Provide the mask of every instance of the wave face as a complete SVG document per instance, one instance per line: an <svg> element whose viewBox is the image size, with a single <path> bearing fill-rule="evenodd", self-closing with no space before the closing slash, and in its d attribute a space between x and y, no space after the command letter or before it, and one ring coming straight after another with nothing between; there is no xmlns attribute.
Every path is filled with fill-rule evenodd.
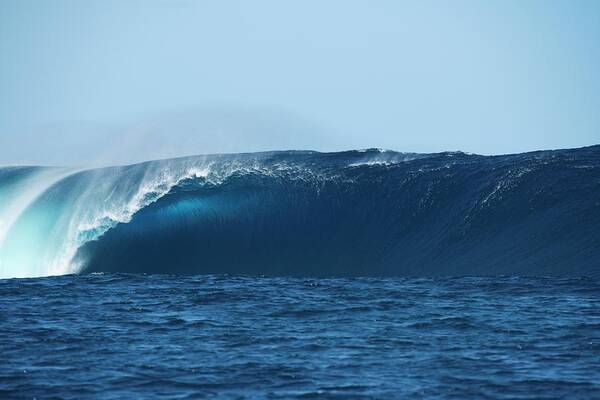
<svg viewBox="0 0 600 400"><path fill-rule="evenodd" d="M155 161L128 166L76 171L36 167L0 168L0 277L24 277L86 272L126 272L192 274L216 273L262 275L337 276L535 275L600 276L600 146L570 150L549 151L503 156L483 156L460 153L412 154L375 150L324 153L299 151L204 156Z"/></svg>

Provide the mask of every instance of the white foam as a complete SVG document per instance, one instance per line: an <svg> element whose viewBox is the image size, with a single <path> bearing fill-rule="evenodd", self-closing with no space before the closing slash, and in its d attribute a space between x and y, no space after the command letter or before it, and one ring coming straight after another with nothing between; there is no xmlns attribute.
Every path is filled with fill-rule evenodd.
<svg viewBox="0 0 600 400"><path fill-rule="evenodd" d="M96 239L118 224L130 222L135 213L160 199L174 187L184 180L192 178L207 178L210 173L210 165L196 165L180 170L166 169L162 171L151 170L146 172L141 182L136 182L137 190L128 195L122 196L115 194L114 190L110 193L107 200L97 208L90 208L86 206L90 197L97 197L102 191L93 185L78 199L79 211L69 216L70 220L62 251L51 260L48 260L48 275L59 275L80 272L83 267L82 262L74 260L77 251L83 244Z"/></svg>
<svg viewBox="0 0 600 400"><path fill-rule="evenodd" d="M49 201L42 203L35 213L28 214L27 219L19 222L20 226L17 236L12 237L10 249L10 265L3 276L10 277L61 275L81 272L86 260L76 256L83 245L100 237L118 224L130 222L137 212L162 198L183 181L189 179L203 179L206 184L217 185L234 174L257 174L267 176L283 174L289 179L297 179L321 184L326 177L309 169L286 163L266 165L257 160L251 162L231 160L223 163L207 162L202 159L181 160L168 160L130 166L85 171L68 187L61 191L61 200L56 203ZM32 195L18 197L21 201L27 197L26 205L34 202L47 188L60 181L60 175L52 179L41 175L38 186L32 187ZM49 228L48 232L40 231Z"/></svg>
<svg viewBox="0 0 600 400"><path fill-rule="evenodd" d="M2 205L2 209L0 209L0 278L10 277L14 276L14 272L8 271L3 263L2 254L3 244L11 229L25 210L33 204L41 195L58 182L67 177L79 171L72 169L52 168L54 169L44 169L21 181L13 189L10 194L5 193L4 196L8 197L8 201Z"/></svg>

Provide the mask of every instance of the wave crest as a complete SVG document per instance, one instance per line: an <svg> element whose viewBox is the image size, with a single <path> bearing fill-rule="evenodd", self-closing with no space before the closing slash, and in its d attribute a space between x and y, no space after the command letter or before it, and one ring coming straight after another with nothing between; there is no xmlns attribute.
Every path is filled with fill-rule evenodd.
<svg viewBox="0 0 600 400"><path fill-rule="evenodd" d="M1 277L30 276L84 272L226 273L284 275L487 275L510 274L551 275L597 275L597 262L600 258L598 187L600 180L600 146L581 149L491 157L454 153L419 155L373 150L334 153L280 152L192 157L78 172L52 183L21 212L0 244ZM0 176L0 190L7 187Z"/></svg>

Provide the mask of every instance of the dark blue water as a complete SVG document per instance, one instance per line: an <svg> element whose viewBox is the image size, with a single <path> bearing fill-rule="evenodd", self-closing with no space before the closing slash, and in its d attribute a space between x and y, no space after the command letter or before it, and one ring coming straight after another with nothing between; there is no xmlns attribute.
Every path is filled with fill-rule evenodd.
<svg viewBox="0 0 600 400"><path fill-rule="evenodd" d="M134 165L76 171L42 167L0 168L0 278L21 278L86 272L206 275L210 274L331 277L384 276L551 276L600 278L600 145L584 148L498 156L483 156L460 153L410 154L376 150L325 153L296 151L200 156L154 161Z"/></svg>
<svg viewBox="0 0 600 400"><path fill-rule="evenodd" d="M101 274L0 281L0 398L271 398L548 398L600 398L600 283L594 280L571 278L361 278L329 279Z"/></svg>

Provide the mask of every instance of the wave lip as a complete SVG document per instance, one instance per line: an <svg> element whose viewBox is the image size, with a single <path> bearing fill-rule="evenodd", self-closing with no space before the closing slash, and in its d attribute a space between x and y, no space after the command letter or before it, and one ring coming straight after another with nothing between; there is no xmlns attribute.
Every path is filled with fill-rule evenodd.
<svg viewBox="0 0 600 400"><path fill-rule="evenodd" d="M44 187L15 219L0 246L1 276L37 276L78 272L209 273L318 276L393 275L404 276L459 275L530 275L599 276L600 250L600 145L581 149L539 152L502 156L481 156L462 153L412 154L371 149L333 153L298 151L202 156L148 162L134 165L87 170L63 177ZM0 192L11 192L19 178L0 168ZM0 201L0 212L7 210Z"/></svg>

